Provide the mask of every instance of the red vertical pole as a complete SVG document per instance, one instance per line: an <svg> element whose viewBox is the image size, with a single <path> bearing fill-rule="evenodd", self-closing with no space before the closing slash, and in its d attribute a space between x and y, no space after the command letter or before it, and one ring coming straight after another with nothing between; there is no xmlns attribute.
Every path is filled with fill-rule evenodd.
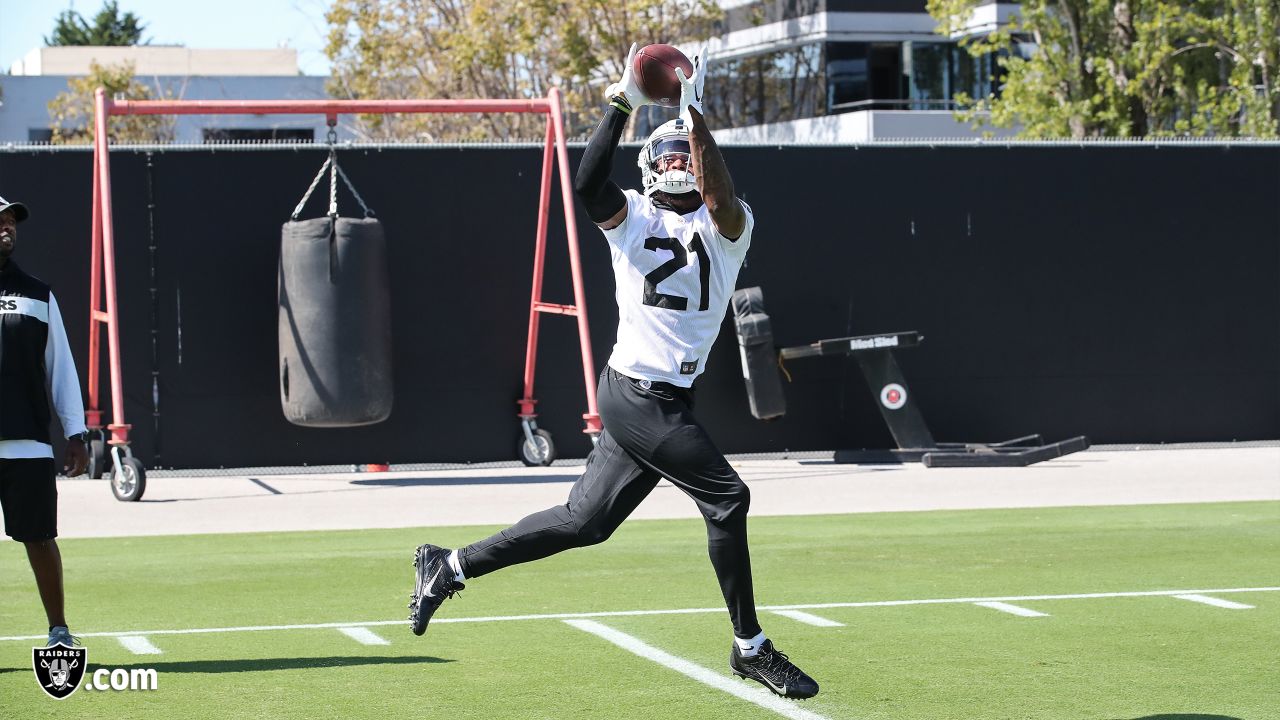
<svg viewBox="0 0 1280 720"><path fill-rule="evenodd" d="M588 407L583 417L586 424L585 432L595 434L603 430L596 403L595 369L590 342L589 328L579 249L579 241L576 227L574 203L559 90L554 87L549 91L550 119L554 130L559 170L560 187L564 209L578 329Z"/></svg>
<svg viewBox="0 0 1280 720"><path fill-rule="evenodd" d="M106 295L106 318L108 337L113 423L108 426L111 431L110 442L114 444L127 444L129 426L124 421L121 365L119 352L118 313L113 234L109 156L108 115L110 105L102 88L95 92L95 104L98 110L95 120L95 144L99 149L97 166L101 201L100 210L103 264Z"/></svg>
<svg viewBox="0 0 1280 720"><path fill-rule="evenodd" d="M91 263L89 315L88 406L86 413L86 427L96 430L102 427L99 397L100 331L98 324L100 317L102 256L101 192L99 174L99 157L102 150L100 141L95 134L93 160L91 251ZM95 117L104 112L101 95L95 95Z"/></svg>
<svg viewBox="0 0 1280 720"><path fill-rule="evenodd" d="M546 128L535 249L524 378L524 392L519 404L520 408L519 417L529 419L536 417L535 405L537 401L533 397L540 312L538 308L541 298L545 261L546 236L548 229L554 134L552 121L548 116Z"/></svg>

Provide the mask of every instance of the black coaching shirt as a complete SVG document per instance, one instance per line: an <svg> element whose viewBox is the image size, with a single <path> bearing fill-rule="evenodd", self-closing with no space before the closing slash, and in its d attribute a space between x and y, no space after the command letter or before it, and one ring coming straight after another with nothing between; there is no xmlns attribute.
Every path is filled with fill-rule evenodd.
<svg viewBox="0 0 1280 720"><path fill-rule="evenodd" d="M26 273L11 258L0 271L0 458L53 458L49 429L52 415L46 392L46 382L65 435L70 436L85 431L83 404L81 398L78 378L57 303L48 285Z"/></svg>

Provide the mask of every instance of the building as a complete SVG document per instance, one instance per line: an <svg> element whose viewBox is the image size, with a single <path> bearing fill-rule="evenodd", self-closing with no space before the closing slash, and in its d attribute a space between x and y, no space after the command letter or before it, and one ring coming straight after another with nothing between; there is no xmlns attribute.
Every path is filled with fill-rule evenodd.
<svg viewBox="0 0 1280 720"><path fill-rule="evenodd" d="M52 135L48 105L58 94L67 91L69 79L89 74L91 61L105 66L133 62L136 79L151 88L154 96L174 99L201 100L327 100L326 77L300 75L296 50L287 48L256 50L196 49L168 46L90 47L39 47L12 65L8 75L0 76L0 143L47 143ZM324 139L327 131L324 117L300 115L207 115L176 117L173 140L184 144L233 141L280 141L311 142Z"/></svg>
<svg viewBox="0 0 1280 720"><path fill-rule="evenodd" d="M978 132L954 119L954 96L984 97L998 87L999 68L989 59L977 61L958 45L961 37L943 37L936 32L936 23L926 11L926 0L719 0L725 14L708 46L713 82L708 84L716 127L729 128L715 133L721 140L783 142L858 142L901 137L974 137ZM990 32L1008 21L1018 4L988 0L976 10L966 28L966 35Z"/></svg>

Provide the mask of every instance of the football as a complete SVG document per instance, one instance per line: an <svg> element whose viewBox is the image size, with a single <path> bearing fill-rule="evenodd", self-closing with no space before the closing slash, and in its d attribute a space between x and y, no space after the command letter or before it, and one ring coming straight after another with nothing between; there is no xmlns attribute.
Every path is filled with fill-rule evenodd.
<svg viewBox="0 0 1280 720"><path fill-rule="evenodd" d="M678 49L668 44L653 44L641 48L634 57L632 72L641 91L653 102L664 107L674 107L678 104L680 95L680 84L675 72L676 67L681 68L688 79L693 73L693 63Z"/></svg>

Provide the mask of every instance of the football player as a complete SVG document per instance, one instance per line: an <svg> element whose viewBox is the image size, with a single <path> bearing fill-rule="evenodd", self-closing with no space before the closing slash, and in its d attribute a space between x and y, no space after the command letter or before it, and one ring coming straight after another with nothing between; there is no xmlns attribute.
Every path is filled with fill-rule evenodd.
<svg viewBox="0 0 1280 720"><path fill-rule="evenodd" d="M695 57L692 78L677 70L681 88L679 117L655 129L637 158L644 192L621 189L609 179L615 151L630 114L649 102L632 76L633 44L621 80L607 88L608 108L589 141L575 179L575 192L610 244L619 315L617 341L598 385L598 406L604 428L565 504L532 514L489 538L452 551L428 544L417 547L415 588L409 605L412 631L420 636L442 601L462 589L464 580L573 548L604 542L664 477L687 494L705 517L710 557L733 624L730 670L788 698L809 698L818 692L818 684L775 648L757 623L746 530L750 492L693 414L695 379L703 372L751 241L754 221L750 207L735 195L732 179L702 114L706 48Z"/></svg>

